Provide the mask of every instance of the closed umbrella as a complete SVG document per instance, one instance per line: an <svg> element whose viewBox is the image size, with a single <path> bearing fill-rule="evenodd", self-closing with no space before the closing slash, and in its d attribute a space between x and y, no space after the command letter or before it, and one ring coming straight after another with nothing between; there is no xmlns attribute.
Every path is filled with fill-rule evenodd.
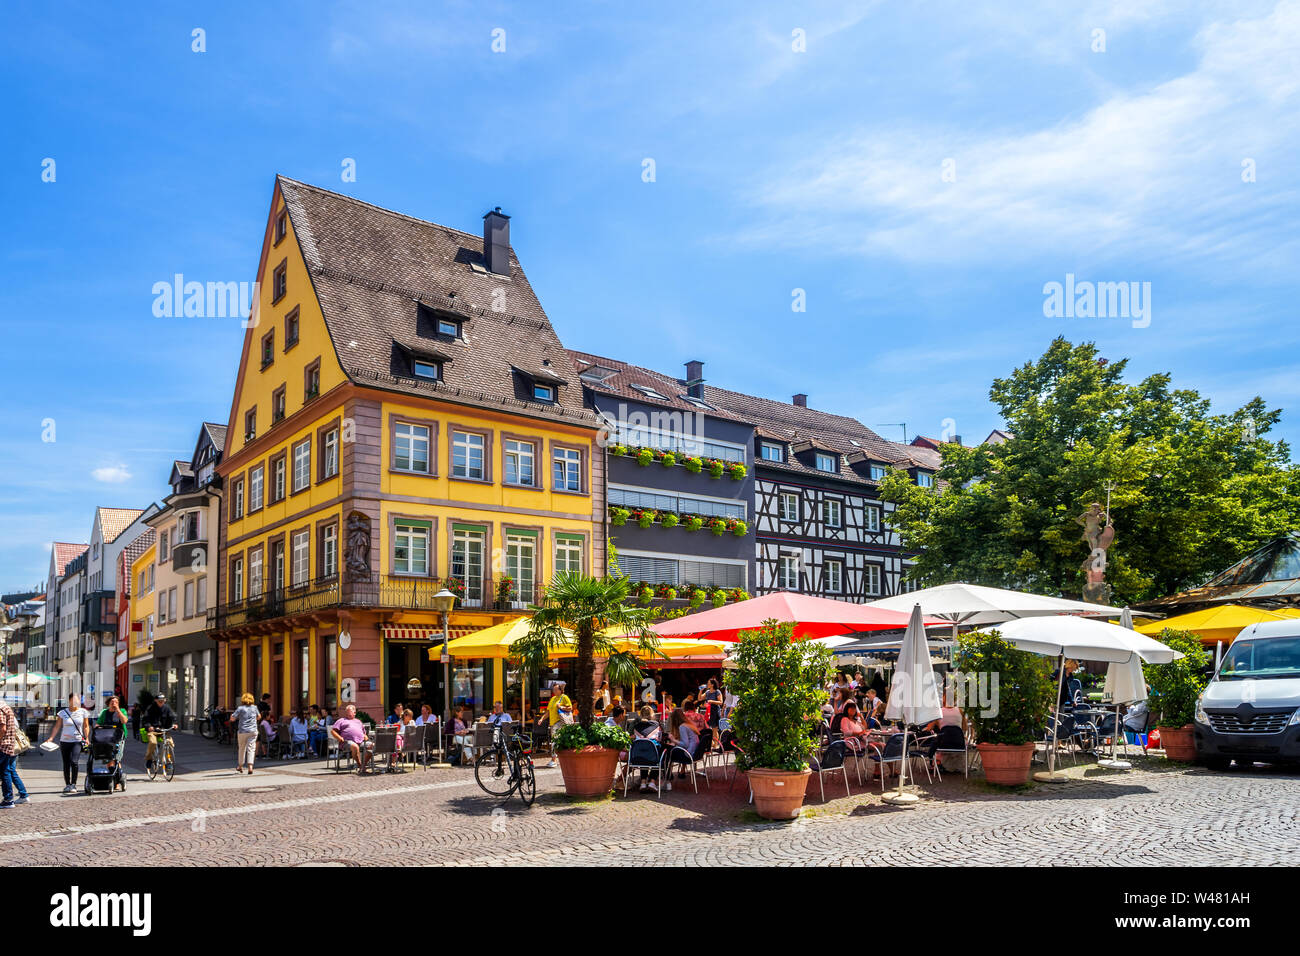
<svg viewBox="0 0 1300 956"><path fill-rule="evenodd" d="M907 725L927 723L941 718L940 699L923 623L921 605L914 605L903 638L893 676L885 718L903 722L903 759L900 764L898 791L883 798L885 802L900 806L910 806L917 802L917 795L903 792L908 762Z"/></svg>
<svg viewBox="0 0 1300 956"><path fill-rule="evenodd" d="M1115 723L1112 735L1111 757L1098 760L1098 765L1112 769L1128 769L1132 766L1129 761L1119 759L1117 754L1118 738L1124 731L1120 722L1120 706L1146 699L1146 688L1141 656L1135 651L1128 660L1123 662L1111 662L1108 666L1104 690L1114 706ZM1133 629L1132 614L1126 607L1121 614L1120 627Z"/></svg>

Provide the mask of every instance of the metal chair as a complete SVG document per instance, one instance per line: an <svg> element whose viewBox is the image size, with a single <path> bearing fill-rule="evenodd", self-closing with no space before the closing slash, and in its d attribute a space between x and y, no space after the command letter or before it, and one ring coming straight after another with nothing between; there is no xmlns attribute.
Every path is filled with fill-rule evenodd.
<svg viewBox="0 0 1300 956"><path fill-rule="evenodd" d="M485 723L473 725L473 738L472 751L470 755L471 763L478 753L490 749L495 745L496 735L496 726Z"/></svg>
<svg viewBox="0 0 1300 956"><path fill-rule="evenodd" d="M374 741L374 747L370 754L372 772L381 758L395 759L397 731L392 728L380 728L375 732ZM393 769L389 766L388 770Z"/></svg>
<svg viewBox="0 0 1300 956"><path fill-rule="evenodd" d="M628 751L623 770L624 796L626 797L632 770L643 770L647 776L652 773L656 775L656 797L661 796L664 788L665 761L663 761L659 742L648 738L633 738Z"/></svg>
<svg viewBox="0 0 1300 956"><path fill-rule="evenodd" d="M877 764L882 795L884 791L885 769L886 764L902 764L908 757L903 748L903 733L890 735L883 748L875 744L871 744L868 754L868 758Z"/></svg>
<svg viewBox="0 0 1300 956"><path fill-rule="evenodd" d="M826 774L842 774L846 789L846 796L850 796L851 792L847 770L846 760L849 754L848 746L842 739L828 742L817 752L812 771L817 777L823 802L826 803L826 798L823 779Z"/></svg>
<svg viewBox="0 0 1300 956"><path fill-rule="evenodd" d="M936 769L939 769L937 755L947 753L961 753L963 757L964 776L969 777L970 753L967 738L961 727L953 725L939 727L933 750L936 756L935 763Z"/></svg>
<svg viewBox="0 0 1300 956"><path fill-rule="evenodd" d="M711 783L706 770L697 769L697 761L695 755L680 745L673 745L666 748L664 759L668 780L671 784L672 774L672 764L676 763L681 765L690 767L689 774L696 794L698 792L698 777L702 775L706 781L706 787L711 788Z"/></svg>
<svg viewBox="0 0 1300 956"><path fill-rule="evenodd" d="M350 745L343 745L329 733L326 739L326 758L327 766L333 760L335 773L345 770L351 770L354 764ZM346 766L343 765L346 759Z"/></svg>

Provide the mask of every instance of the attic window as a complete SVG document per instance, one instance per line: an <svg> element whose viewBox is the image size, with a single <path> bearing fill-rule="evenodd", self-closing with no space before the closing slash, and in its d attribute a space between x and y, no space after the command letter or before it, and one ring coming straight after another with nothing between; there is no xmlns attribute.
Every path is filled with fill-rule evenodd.
<svg viewBox="0 0 1300 956"><path fill-rule="evenodd" d="M667 398L653 388L645 385L633 384L631 387L642 394L654 399L667 402Z"/></svg>
<svg viewBox="0 0 1300 956"><path fill-rule="evenodd" d="M438 381L441 377L441 368L440 363L422 360L413 360L413 374L418 378Z"/></svg>
<svg viewBox="0 0 1300 956"><path fill-rule="evenodd" d="M762 442L760 446L760 457L764 460L780 462L784 460L784 449L782 445L771 442Z"/></svg>
<svg viewBox="0 0 1300 956"><path fill-rule="evenodd" d="M539 401L548 402L555 402L555 386L542 383L534 383L532 390L534 399Z"/></svg>
<svg viewBox="0 0 1300 956"><path fill-rule="evenodd" d="M700 399L687 395L678 395L680 399L694 406L703 410L715 410L714 407Z"/></svg>
<svg viewBox="0 0 1300 956"><path fill-rule="evenodd" d="M445 318L437 318L437 334L441 336L445 336L453 338L459 338L461 333L461 324L459 321Z"/></svg>
<svg viewBox="0 0 1300 956"><path fill-rule="evenodd" d="M836 456L822 453L817 453L815 460L817 470L825 472L834 472L838 470Z"/></svg>
<svg viewBox="0 0 1300 956"><path fill-rule="evenodd" d="M287 210L282 209L277 218L275 228L275 244L277 244L287 236Z"/></svg>
<svg viewBox="0 0 1300 956"><path fill-rule="evenodd" d="M916 479L917 486L929 488L933 486L933 474L926 472L917 472Z"/></svg>
<svg viewBox="0 0 1300 956"><path fill-rule="evenodd" d="M278 303L287 293L287 259L281 262L275 269L273 273L272 294L272 304Z"/></svg>
<svg viewBox="0 0 1300 956"><path fill-rule="evenodd" d="M884 479L886 474L887 469L884 465L874 464L870 465L869 473L871 480L879 481Z"/></svg>

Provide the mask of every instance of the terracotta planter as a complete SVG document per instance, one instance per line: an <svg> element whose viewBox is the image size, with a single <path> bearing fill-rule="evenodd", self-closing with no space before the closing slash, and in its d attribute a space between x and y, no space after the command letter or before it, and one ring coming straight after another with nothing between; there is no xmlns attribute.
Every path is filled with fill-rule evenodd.
<svg viewBox="0 0 1300 956"><path fill-rule="evenodd" d="M1020 745L1013 745L982 743L977 744L986 780L990 783L1007 786L1017 786L1026 784L1029 780L1031 763L1035 747L1033 741Z"/></svg>
<svg viewBox="0 0 1300 956"><path fill-rule="evenodd" d="M619 750L590 745L580 750L560 750L557 755L567 795L575 797L590 798L604 796L613 788L613 778L619 762Z"/></svg>
<svg viewBox="0 0 1300 956"><path fill-rule="evenodd" d="M1167 759L1175 761L1191 763L1195 761L1197 754L1195 744L1193 725L1189 724L1179 728L1162 726L1158 728L1162 745Z"/></svg>
<svg viewBox="0 0 1300 956"><path fill-rule="evenodd" d="M749 784L753 792L755 811L765 819L792 819L798 817L812 770L792 771L768 769L750 769L747 774Z"/></svg>

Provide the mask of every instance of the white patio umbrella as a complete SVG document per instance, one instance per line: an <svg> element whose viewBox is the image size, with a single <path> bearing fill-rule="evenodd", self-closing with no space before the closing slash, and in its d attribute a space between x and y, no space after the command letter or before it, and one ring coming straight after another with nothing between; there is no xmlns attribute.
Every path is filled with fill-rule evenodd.
<svg viewBox="0 0 1300 956"><path fill-rule="evenodd" d="M1167 662L1181 655L1160 643L1108 622L1067 615L1026 618L1005 622L996 628L1003 638L1021 650L1058 658L1058 683L1054 724L1048 771L1034 775L1034 779L1043 782L1060 782L1066 779L1064 775L1056 773L1054 766L1061 686L1064 678L1064 661L1068 658L1080 658L1110 662L1125 663L1136 652L1142 659L1152 662Z"/></svg>
<svg viewBox="0 0 1300 956"><path fill-rule="evenodd" d="M917 802L917 795L904 792L907 764L907 725L927 723L941 718L940 699L922 619L921 605L914 605L908 625L904 634L893 676L885 717L903 722L903 759L900 764L898 791L883 798L885 802L900 806L910 806Z"/></svg>
<svg viewBox="0 0 1300 956"><path fill-rule="evenodd" d="M919 604L925 617L951 622L955 634L957 625L980 626L1024 618L1068 614L1089 617L1118 617L1122 609L1084 602L957 582L923 589L870 602L871 606L892 610L906 611Z"/></svg>
<svg viewBox="0 0 1300 956"><path fill-rule="evenodd" d="M0 686L7 688L29 688L52 680L53 679L42 674L31 672L26 672L19 674L15 674L3 682Z"/></svg>

